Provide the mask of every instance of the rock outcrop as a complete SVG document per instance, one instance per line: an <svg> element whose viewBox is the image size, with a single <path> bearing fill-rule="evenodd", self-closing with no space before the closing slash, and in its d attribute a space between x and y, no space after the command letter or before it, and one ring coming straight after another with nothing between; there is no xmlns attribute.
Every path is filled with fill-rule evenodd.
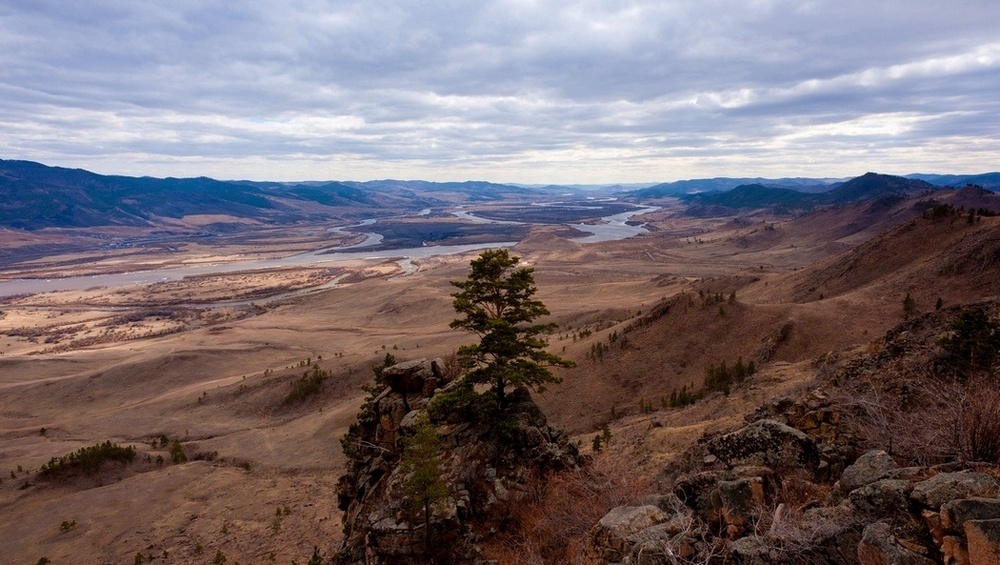
<svg viewBox="0 0 1000 565"><path fill-rule="evenodd" d="M440 361L419 360L396 365L383 370L386 389L366 403L343 443L349 457L348 470L340 479L339 503L344 515L345 540L335 563L397 564L438 563L476 563L482 559L479 544L510 512L511 508L531 495L531 486L548 472L578 466L578 452L565 435L549 426L526 389L509 392L504 412L477 418L460 399L451 411L428 410L428 406L436 397L461 396L461 383L450 382ZM424 513L415 513L404 485L407 478L399 466L407 440L422 415L432 413L439 447L440 477L447 487L447 496L433 504L429 515L431 545L428 552Z"/></svg>
<svg viewBox="0 0 1000 565"><path fill-rule="evenodd" d="M831 476L812 436L768 417L726 434L705 438L687 457L688 470L673 479L674 491L665 496L675 504L625 506L613 509L592 530L586 551L591 562L647 565L683 562L773 565L786 563L899 565L1000 563L1000 469L979 463L955 463L926 467L900 467L895 459L882 450L870 450L849 461L841 474Z"/></svg>

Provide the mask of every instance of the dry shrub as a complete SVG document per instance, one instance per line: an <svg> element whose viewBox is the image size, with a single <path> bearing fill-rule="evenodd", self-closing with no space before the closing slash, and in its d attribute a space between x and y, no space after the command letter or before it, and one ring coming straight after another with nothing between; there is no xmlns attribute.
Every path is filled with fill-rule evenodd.
<svg viewBox="0 0 1000 565"><path fill-rule="evenodd" d="M994 380L995 377L989 376L973 380L967 388L962 415L962 435L965 442L965 456L974 461L981 461L995 464L1000 463L1000 388Z"/></svg>
<svg viewBox="0 0 1000 565"><path fill-rule="evenodd" d="M846 535L860 536L858 519L852 512L838 512L833 509L829 512L806 515L801 511L781 504L757 523L751 535L755 536L761 545L772 547L789 563L829 562L818 558L818 554L834 549L838 544L830 544L831 540ZM828 550L824 551L822 546L827 546ZM845 557L844 562L851 561Z"/></svg>
<svg viewBox="0 0 1000 565"><path fill-rule="evenodd" d="M829 498L832 488L831 484L818 484L812 481L812 473L804 469L783 472L773 503L757 505L751 513L749 536L755 538L758 545L772 550L787 563L827 562L815 557L830 540L856 527L858 523L857 519L851 512L841 512L836 509L822 510L823 501ZM819 510L808 515L804 513L812 508Z"/></svg>
<svg viewBox="0 0 1000 565"><path fill-rule="evenodd" d="M463 368L456 350L453 350L443 357L444 366L442 368L445 377L449 379L454 379L462 374Z"/></svg>
<svg viewBox="0 0 1000 565"><path fill-rule="evenodd" d="M512 509L509 525L486 544L486 555L503 565L561 563L582 563L584 546L589 532L609 510L617 506L629 504L650 493L652 488L649 478L637 473L633 464L625 458L605 452L595 456L590 464L577 470L562 472L532 481L535 499L518 504Z"/></svg>
<svg viewBox="0 0 1000 565"><path fill-rule="evenodd" d="M828 497L832 489L832 484L819 484L812 481L812 472L804 468L787 470L782 474L777 498L791 508L802 508L817 505Z"/></svg>
<svg viewBox="0 0 1000 565"><path fill-rule="evenodd" d="M869 380L866 385L858 388L848 401L861 411L861 431L866 447L885 450L889 453L915 464L927 465L960 460L1000 463L1000 384L996 383L997 376L983 373L965 382L952 378L924 376L908 379L901 390L889 390Z"/></svg>
<svg viewBox="0 0 1000 565"><path fill-rule="evenodd" d="M962 454L961 414L966 390L958 381L923 376L908 379L905 385L889 388L868 378L859 386L847 391L844 401L858 410L861 438L868 449L882 449L892 455L917 465L930 465L957 460Z"/></svg>

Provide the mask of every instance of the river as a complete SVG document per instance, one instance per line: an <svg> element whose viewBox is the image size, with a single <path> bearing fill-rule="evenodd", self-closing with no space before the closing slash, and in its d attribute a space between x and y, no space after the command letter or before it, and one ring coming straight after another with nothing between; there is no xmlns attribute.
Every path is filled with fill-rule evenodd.
<svg viewBox="0 0 1000 565"><path fill-rule="evenodd" d="M180 280L186 277L305 266L315 266L349 260L372 260L397 258L408 273L413 272L412 261L434 256L458 254L487 248L510 247L518 242L498 242L477 244L428 246L377 251L365 251L364 248L378 245L382 240L382 235L370 231L364 241L353 246L326 248L285 257L198 265L185 267L172 267L145 271L45 279L16 279L0 282L0 297L56 291L77 290L99 287L114 287ZM575 240L582 243L590 243L622 239L634 236L645 231L644 227L625 224L632 216L657 210L657 207L646 207L605 217L598 224L569 224L574 228L592 234ZM348 227L373 226L377 220L365 220L359 224L330 228L330 231L340 231ZM459 210L456 215L469 219L498 223L483 219Z"/></svg>

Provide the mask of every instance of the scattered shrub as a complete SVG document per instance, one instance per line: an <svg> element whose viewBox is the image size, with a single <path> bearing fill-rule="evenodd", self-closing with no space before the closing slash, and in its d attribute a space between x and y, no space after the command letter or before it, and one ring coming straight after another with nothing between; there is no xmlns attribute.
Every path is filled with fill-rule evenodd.
<svg viewBox="0 0 1000 565"><path fill-rule="evenodd" d="M311 371L304 372L301 377L291 383L291 390L284 399L284 404L288 405L301 402L310 396L317 394L322 390L322 386L325 380L330 377L330 372L321 370L318 365L314 365Z"/></svg>
<svg viewBox="0 0 1000 565"><path fill-rule="evenodd" d="M57 474L79 470L89 474L97 472L106 461L116 461L125 464L132 463L137 453L133 446L123 447L107 441L101 444L82 448L67 455L57 458L53 457L48 463L42 465L39 471L39 476L52 476Z"/></svg>
<svg viewBox="0 0 1000 565"><path fill-rule="evenodd" d="M182 444L178 440L174 440L171 445L170 452L171 460L176 464L187 462L188 459L185 452Z"/></svg>
<svg viewBox="0 0 1000 565"><path fill-rule="evenodd" d="M902 302L903 315L903 319L907 320L911 317L917 312L916 307L916 302L913 298L909 292L907 292Z"/></svg>
<svg viewBox="0 0 1000 565"><path fill-rule="evenodd" d="M609 445L612 435L609 425L605 423L602 427L602 432L594 437L592 447L594 452L600 452L603 446Z"/></svg>
<svg viewBox="0 0 1000 565"><path fill-rule="evenodd" d="M689 390L686 384L678 391L677 389L673 389L669 400L669 407L675 408L687 406L695 403L703 397L703 391L697 391Z"/></svg>
<svg viewBox="0 0 1000 565"><path fill-rule="evenodd" d="M717 366L710 364L706 369L706 374L704 383L704 387L707 391L714 392L722 392L728 395L730 391L731 385L741 383L747 378L755 374L756 370L755 363L751 361L745 366L742 357L739 357L731 369L727 367L726 362L723 361Z"/></svg>
<svg viewBox="0 0 1000 565"><path fill-rule="evenodd" d="M951 333L941 340L940 344L945 351L939 360L939 369L964 379L971 377L973 373L990 370L1000 357L1000 322L993 318L984 305L977 305L962 310L950 325Z"/></svg>

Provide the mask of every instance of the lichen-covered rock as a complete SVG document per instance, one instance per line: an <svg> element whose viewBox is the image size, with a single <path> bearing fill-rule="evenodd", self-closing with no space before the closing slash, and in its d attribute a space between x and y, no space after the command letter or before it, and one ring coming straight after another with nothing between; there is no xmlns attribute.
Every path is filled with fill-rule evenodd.
<svg viewBox="0 0 1000 565"><path fill-rule="evenodd" d="M717 522L721 517L721 500L718 490L718 484L720 480L725 480L726 476L723 471L706 471L701 473L681 477L675 482L674 493L683 503L696 512L703 521L710 522Z"/></svg>
<svg viewBox="0 0 1000 565"><path fill-rule="evenodd" d="M671 495L648 497L645 501L658 503L616 507L608 512L591 531L586 545L586 563L617 563L621 565L665 565L691 559L703 544L698 538L703 532L690 510Z"/></svg>
<svg viewBox="0 0 1000 565"><path fill-rule="evenodd" d="M858 559L861 565L934 565L934 561L910 550L900 545L892 534L890 525L885 522L877 522L866 527L857 549Z"/></svg>
<svg viewBox="0 0 1000 565"><path fill-rule="evenodd" d="M906 481L883 479L851 491L848 498L858 514L863 517L874 518L900 518L908 516L909 511L907 494L910 486Z"/></svg>
<svg viewBox="0 0 1000 565"><path fill-rule="evenodd" d="M774 420L764 419L755 422L739 430L713 438L707 444L708 451L730 466L753 465L762 465L777 469L804 468L814 471L819 463L819 454L815 443L804 433Z"/></svg>
<svg viewBox="0 0 1000 565"><path fill-rule="evenodd" d="M944 503L941 507L941 526L949 531L959 532L963 530L964 523L970 520L979 520L1000 519L1000 499L975 497L967 499L957 499Z"/></svg>
<svg viewBox="0 0 1000 565"><path fill-rule="evenodd" d="M741 565L785 565L793 563L807 563L811 565L849 565L857 563L857 548L861 535L861 530L850 506L824 507L811 509L801 514L794 513L790 516L776 515L769 530L739 539L730 544L731 562Z"/></svg>
<svg viewBox="0 0 1000 565"><path fill-rule="evenodd" d="M763 538L759 536L748 536L737 539L730 545L730 552L734 563L738 565L773 565L783 562L777 547L769 543Z"/></svg>
<svg viewBox="0 0 1000 565"><path fill-rule="evenodd" d="M884 450L873 450L865 453L843 471L840 480L842 492L848 492L886 477L899 466Z"/></svg>
<svg viewBox="0 0 1000 565"><path fill-rule="evenodd" d="M626 555L630 553L634 545L639 541L636 536L641 532L652 526L663 523L669 520L670 516L658 507L650 505L642 506L622 506L614 508L605 515L594 528L591 533L589 542L590 554L604 562L621 562Z"/></svg>
<svg viewBox="0 0 1000 565"><path fill-rule="evenodd" d="M749 523L753 515L754 510L763 506L765 502L763 481L759 476L728 481L720 481L718 485L722 506L723 516L727 524L741 530Z"/></svg>
<svg viewBox="0 0 1000 565"><path fill-rule="evenodd" d="M696 554L698 542L695 538L684 533L671 534L668 528L662 524L649 527L639 532L633 537L635 541L628 555L623 558L620 565L670 565L688 560Z"/></svg>
<svg viewBox="0 0 1000 565"><path fill-rule="evenodd" d="M672 536L684 532L689 532L695 529L695 520L693 511L689 508L673 493L652 495L645 497L638 502L639 505L652 505L667 513L670 517L668 521L660 525L666 532Z"/></svg>
<svg viewBox="0 0 1000 565"><path fill-rule="evenodd" d="M951 472L947 473L940 473L915 485L911 494L912 498L928 508L937 510L946 502L957 499L995 494L1000 486L994 478L986 473L976 472Z"/></svg>

